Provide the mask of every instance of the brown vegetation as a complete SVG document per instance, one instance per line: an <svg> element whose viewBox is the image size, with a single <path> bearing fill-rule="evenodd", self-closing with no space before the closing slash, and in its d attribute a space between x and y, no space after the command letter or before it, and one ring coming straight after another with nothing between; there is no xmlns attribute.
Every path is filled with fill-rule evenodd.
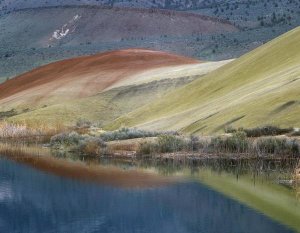
<svg viewBox="0 0 300 233"><path fill-rule="evenodd" d="M44 140L49 140L51 136L52 136L60 132L68 130L66 128L59 124L56 125L52 127L51 126L41 125L37 125L33 127L29 125L24 122L23 124L15 124L9 123L5 121L1 121L3 122L0 122L0 139L3 140L17 140L28 141L37 140L42 138Z"/></svg>

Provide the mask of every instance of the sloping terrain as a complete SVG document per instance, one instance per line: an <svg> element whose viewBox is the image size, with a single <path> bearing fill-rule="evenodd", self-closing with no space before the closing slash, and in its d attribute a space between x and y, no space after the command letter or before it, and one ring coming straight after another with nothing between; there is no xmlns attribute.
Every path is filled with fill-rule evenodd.
<svg viewBox="0 0 300 233"><path fill-rule="evenodd" d="M39 66L58 60L110 50L138 47L174 52L179 54L204 60L223 60L238 57L299 25L300 21L300 2L296 0L264 0L260 1L250 0L233 1L229 0L202 0L198 1L188 0L158 0L154 1L140 0L61 0L51 1L29 0L0 0L0 28L1 32L0 37L0 81L27 71ZM241 30L227 31L224 26L218 24L223 32L209 32L199 30L201 23L194 14L203 19L203 15L216 19L224 19ZM180 11L180 13L172 14L169 10Z"/></svg>
<svg viewBox="0 0 300 233"><path fill-rule="evenodd" d="M65 7L34 8L15 11L0 16L0 77L11 77L40 66L58 60L112 50L131 48L143 48L171 52L192 57L198 57L199 51L207 48L211 43L211 37L223 34L238 32L237 28L227 21L197 14L182 12L175 12L163 10L98 7L88 6L69 6Z"/></svg>
<svg viewBox="0 0 300 233"><path fill-rule="evenodd" d="M157 68L188 64L198 64L197 60L162 52L139 49L128 49L98 54L92 56L75 58L50 64L39 68L19 76L0 85L0 104L2 105L18 107L23 104L30 106L43 105L73 99L86 97L94 95L138 73Z"/></svg>
<svg viewBox="0 0 300 233"><path fill-rule="evenodd" d="M300 26L274 40L245 55L231 63L226 65L202 78L196 80L185 86L166 95L159 100L145 106L125 116L118 119L114 124L110 125L109 129L115 129L121 126L135 126L150 129L157 129L180 130L184 132L200 134L203 133L214 133L222 131L226 126L241 127L254 127L269 124L287 127L299 127L300 99L300 49Z"/></svg>
<svg viewBox="0 0 300 233"><path fill-rule="evenodd" d="M230 62L232 60L217 62L201 62L192 59L161 52L137 49L110 52L88 57L83 57L54 63L34 70L0 85L0 117L8 118L9 121L26 123L35 126L41 124L53 125L58 124L73 125L79 119L84 118L103 125L107 125L117 118L162 97L166 93L181 87Z"/></svg>
<svg viewBox="0 0 300 233"><path fill-rule="evenodd" d="M100 126L103 126L108 124L119 117L162 97L166 93L189 83L197 78L197 76L191 77L179 77L177 78L167 79L136 85L131 85L114 88L89 97L81 98L75 100L61 101L57 101L53 104L36 107L25 105L18 108L5 111L0 115L7 115L6 119L11 122L24 124L25 123L32 127L46 126L53 127L64 125L74 126L79 119L84 119L89 120Z"/></svg>

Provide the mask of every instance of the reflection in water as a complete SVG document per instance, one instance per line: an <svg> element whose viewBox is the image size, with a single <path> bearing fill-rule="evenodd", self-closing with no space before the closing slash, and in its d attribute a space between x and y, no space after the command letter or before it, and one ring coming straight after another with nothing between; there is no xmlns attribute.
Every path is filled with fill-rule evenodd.
<svg viewBox="0 0 300 233"><path fill-rule="evenodd" d="M299 162L295 170L294 175L294 182L296 191L297 199L300 199L300 162Z"/></svg>
<svg viewBox="0 0 300 233"><path fill-rule="evenodd" d="M34 167L34 168L60 176L74 179L92 181L98 183L126 187L148 187L165 185L175 180L169 177L160 176L152 171L143 169L144 170L137 169L125 170L119 167L113 166L102 166L98 164L89 163L89 165L78 160L76 161L57 158L50 155L50 151L45 148L41 148L33 146L12 147L8 144L0 144L0 153L5 157L11 160Z"/></svg>
<svg viewBox="0 0 300 233"><path fill-rule="evenodd" d="M13 199L13 195L12 188L10 183L4 181L0 183L0 202L5 201L11 200Z"/></svg>
<svg viewBox="0 0 300 233"><path fill-rule="evenodd" d="M4 189L9 191L12 198L0 200L0 226L1 232L39 232L81 232L116 232L120 233L145 232L165 233L206 232L238 233L243 232L292 232L283 226L235 201L209 189L205 186L193 181L174 183L166 186L143 189L137 188L121 188L78 181L45 173L3 158L0 161L0 184L11 184Z"/></svg>
<svg viewBox="0 0 300 233"><path fill-rule="evenodd" d="M0 232L116 232L120 233L133 232L181 232L228 232L232 233L253 232L292 232L278 222L300 231L300 210L292 190L273 182L282 179L290 179L292 172L296 165L295 160L239 160L225 159L193 161L151 160L137 160L91 159L79 157L64 159L53 157L48 149L31 146L17 147L6 144L0 144L0 153L2 157L0 161Z"/></svg>

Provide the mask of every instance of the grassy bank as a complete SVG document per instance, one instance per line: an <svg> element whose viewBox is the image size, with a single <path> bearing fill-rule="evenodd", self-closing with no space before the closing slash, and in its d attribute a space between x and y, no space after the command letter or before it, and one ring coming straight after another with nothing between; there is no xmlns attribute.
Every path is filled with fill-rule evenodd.
<svg viewBox="0 0 300 233"><path fill-rule="evenodd" d="M95 130L86 129L83 131L79 130L68 133L63 133L56 135L51 138L50 145L53 149L64 153L71 152L81 153L87 155L106 156L104 155L139 156L148 156L153 157L167 154L171 156L178 155L185 157L192 155L195 157L208 156L223 156L246 157L300 157L300 141L298 137L292 136L293 133L289 136L274 134L273 130L271 134L263 133L259 138L245 132L259 132L260 129L238 130L232 130L233 133L210 137L203 137L180 135L175 132L157 132L124 128L116 131L95 133ZM278 128L276 132L281 132L285 130Z"/></svg>
<svg viewBox="0 0 300 233"><path fill-rule="evenodd" d="M299 131L292 128L281 128L273 126L268 126L249 129L240 128L236 129L232 128L226 128L225 133L218 136L197 136L180 134L175 131L150 131L133 128L124 128L114 131L105 131L88 121L81 119L72 127L67 128L58 126L56 127L48 127L44 126L34 127L24 124L13 124L6 122L0 123L0 140L41 142L48 143L53 150L63 154L70 153L79 153L84 155L97 156L145 156L152 157L164 155L168 155L169 157L181 155L183 157L200 157L204 156L209 157L221 156L244 157L300 157L300 144Z"/></svg>

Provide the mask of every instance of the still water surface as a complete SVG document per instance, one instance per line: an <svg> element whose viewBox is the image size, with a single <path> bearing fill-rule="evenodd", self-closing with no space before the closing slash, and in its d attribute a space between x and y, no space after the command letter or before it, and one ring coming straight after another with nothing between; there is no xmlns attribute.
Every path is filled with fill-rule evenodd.
<svg viewBox="0 0 300 233"><path fill-rule="evenodd" d="M59 233L95 232L108 233L133 233L137 232L150 233L188 233L193 232L202 233L244 233L249 232L277 233L294 232L295 230L261 213L221 193L216 191L193 177L178 178L178 172L170 176L165 180L161 173L152 175L155 182L143 185L134 185L125 179L133 179L132 175L127 176L126 170L120 182L98 182L64 176L52 173L51 170L44 171L33 166L15 161L4 157L0 157L0 232L17 233L29 232L34 233L48 232ZM112 178L117 179L121 174L113 175L117 170L110 165L104 174L111 170ZM134 177L139 177L138 173L143 173L141 170L133 167L129 172L136 172ZM146 178L142 174L141 179L151 179L151 175L148 169Z"/></svg>

